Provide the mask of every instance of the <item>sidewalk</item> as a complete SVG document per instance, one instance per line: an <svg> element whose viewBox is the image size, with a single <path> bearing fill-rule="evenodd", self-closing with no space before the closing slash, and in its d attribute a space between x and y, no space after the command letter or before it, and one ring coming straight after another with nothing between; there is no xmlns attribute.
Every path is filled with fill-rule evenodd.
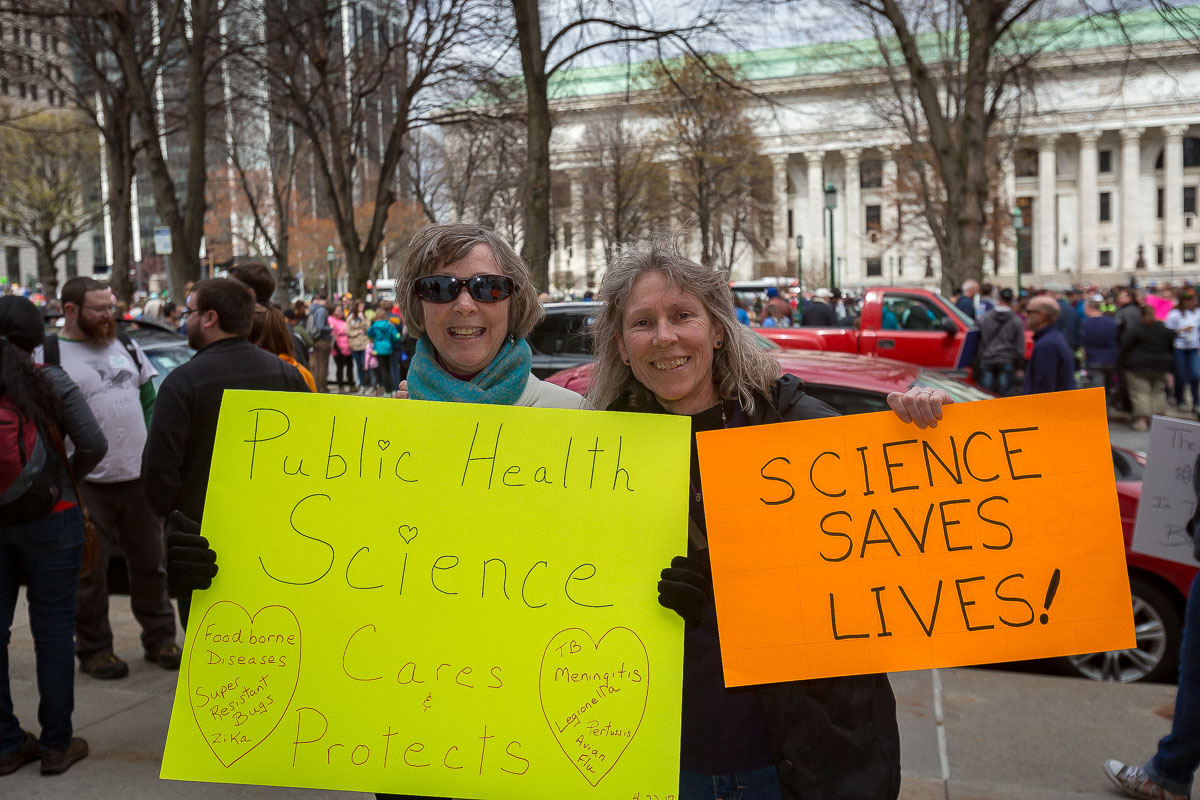
<svg viewBox="0 0 1200 800"><path fill-rule="evenodd" d="M1118 797L1102 773L1102 763L1109 757L1142 763L1168 728L1174 697L1174 686L1101 684L1078 679L991 669L955 669L894 674L901 730L904 800L1053 800ZM91 745L91 755L62 776L42 778L34 764L0 780L0 797L27 800L82 798L102 800L142 800L168 797L174 800L329 798L371 798L364 794L278 788L160 781L157 776L177 674L144 662L126 597L114 597L112 613L118 653L130 663L131 675L123 680L104 682L80 675L76 683L75 729ZM25 725L36 729L36 689L33 677L33 650L23 598L18 605L10 651L11 682L17 713Z"/></svg>

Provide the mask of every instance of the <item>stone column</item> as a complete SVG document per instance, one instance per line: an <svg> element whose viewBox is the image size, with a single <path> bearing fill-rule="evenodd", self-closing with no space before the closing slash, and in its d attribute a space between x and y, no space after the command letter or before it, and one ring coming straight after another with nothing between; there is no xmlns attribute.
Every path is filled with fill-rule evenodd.
<svg viewBox="0 0 1200 800"><path fill-rule="evenodd" d="M1080 269L1084 271L1097 269L1098 249L1098 240L1097 231L1099 207L1098 190L1098 166L1097 143L1101 131L1086 131L1078 133L1079 143L1078 212L1079 216L1078 247Z"/></svg>
<svg viewBox="0 0 1200 800"><path fill-rule="evenodd" d="M1015 164L1011 154L1004 157L1002 162L1003 198L1008 204L1005 210L1010 213L1016 207L1017 199L1015 185ZM1002 254L1003 264L1001 270L1002 274L1008 274L1008 270L1012 269L1012 275L1016 276L1017 263L1016 232L1012 229L1011 244L1005 244L1002 248ZM1023 224L1028 224L1028 221L1023 221Z"/></svg>
<svg viewBox="0 0 1200 800"><path fill-rule="evenodd" d="M803 157L798 164L796 159L789 162L787 171L795 192L789 197L789 206L792 210L793 228L791 239L793 244L796 234L802 235L805 239L803 251L800 255L804 260L804 268L807 269L809 261L809 250L813 246L810 240L810 231L806 221L807 200L806 195L800 188L804 183ZM791 249L792 257L791 270L795 270L799 256Z"/></svg>
<svg viewBox="0 0 1200 800"><path fill-rule="evenodd" d="M1183 228L1182 195L1183 155L1182 139L1188 128L1185 124L1164 127L1164 197L1163 210L1164 232L1164 266L1173 269L1182 266ZM1145 256L1149 265L1154 265L1153 254L1147 252Z"/></svg>
<svg viewBox="0 0 1200 800"><path fill-rule="evenodd" d="M571 273L571 284L562 287L569 291L573 289L575 284L582 277L586 278L586 242L583 223L584 213L584 177L582 172L570 172L570 195L571 199L569 219L572 230L572 235L569 241L564 236L564 246L568 248L569 257L565 261L563 269Z"/></svg>
<svg viewBox="0 0 1200 800"><path fill-rule="evenodd" d="M1139 128L1132 128L1119 131L1122 143L1119 213L1120 217L1119 225L1120 235L1119 260L1116 266L1122 270L1133 270L1137 259L1138 233L1137 218L1140 211L1138 185L1140 177L1140 138L1145 129ZM1151 262L1152 256L1147 254L1147 263Z"/></svg>
<svg viewBox="0 0 1200 800"><path fill-rule="evenodd" d="M828 257L828 243L826 237L824 221L824 195L823 174L824 152L811 152L805 154L808 169L807 182L808 207L807 212L807 229L805 247L805 266L823 277L816 282L818 286L827 286L829 270L825 262Z"/></svg>
<svg viewBox="0 0 1200 800"><path fill-rule="evenodd" d="M882 188L881 199L882 200L880 242L889 242L880 252L886 269L890 259L896 266L894 271L897 276L902 277L901 256L910 253L903 238L900 223L900 209L897 202L900 194L897 188L899 166L892 152L885 150L881 167ZM907 263L910 268L920 260L918 256L910 255ZM923 261L919 270L912 273L918 277L923 276ZM888 282L893 282L894 278L889 275Z"/></svg>
<svg viewBox="0 0 1200 800"><path fill-rule="evenodd" d="M860 284L865 276L865 269L862 257L862 236L864 216L861 200L860 169L860 150L846 150L842 152L845 160L844 176L845 196L845 241L844 248L845 256L844 271L840 279L843 284Z"/></svg>
<svg viewBox="0 0 1200 800"><path fill-rule="evenodd" d="M1057 241L1056 218L1057 205L1056 192L1057 183L1056 168L1056 152L1057 134L1039 136L1038 165L1038 193L1036 205L1036 249L1035 270L1040 273L1050 273L1057 269Z"/></svg>
<svg viewBox="0 0 1200 800"><path fill-rule="evenodd" d="M789 241L787 220L788 214L788 193L787 154L775 154L770 156L774 197L773 210L773 236L772 251L782 274L789 274L794 271L795 261L792 255L794 251Z"/></svg>

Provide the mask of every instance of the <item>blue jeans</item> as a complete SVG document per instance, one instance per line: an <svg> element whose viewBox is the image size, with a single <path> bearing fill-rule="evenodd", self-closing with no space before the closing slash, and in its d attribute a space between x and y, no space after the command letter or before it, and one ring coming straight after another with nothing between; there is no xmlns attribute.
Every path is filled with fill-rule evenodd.
<svg viewBox="0 0 1200 800"><path fill-rule="evenodd" d="M1171 732L1159 742L1157 753L1144 768L1153 780L1169 790L1190 795L1194 773L1200 765L1200 573L1193 581L1186 608L1175 706Z"/></svg>
<svg viewBox="0 0 1200 800"><path fill-rule="evenodd" d="M781 790L775 765L771 765L754 771L722 775L708 775L681 770L679 800L781 800Z"/></svg>
<svg viewBox="0 0 1200 800"><path fill-rule="evenodd" d="M1014 367L1012 363L985 364L980 366L979 375L979 383L981 387L1000 396L1004 396L1008 394L1013 382Z"/></svg>
<svg viewBox="0 0 1200 800"><path fill-rule="evenodd" d="M363 350L351 351L356 370L359 386L365 388L371 385L371 372L365 368L365 360L367 351Z"/></svg>
<svg viewBox="0 0 1200 800"><path fill-rule="evenodd" d="M23 568L26 576L29 620L34 641L39 698L38 717L41 728L40 743L43 749L63 750L69 746L72 733L71 719L74 702L74 626L75 598L82 557L84 534L81 514L76 506L27 523L0 527L0 753L9 754L19 749L24 739L22 728L15 716L9 682L8 648L18 592L19 571Z"/></svg>
<svg viewBox="0 0 1200 800"><path fill-rule="evenodd" d="M1194 349L1178 349L1174 351L1175 398L1178 406L1182 408L1184 404L1184 388L1185 384L1190 388L1192 405L1194 409L1200 410L1200 350Z"/></svg>

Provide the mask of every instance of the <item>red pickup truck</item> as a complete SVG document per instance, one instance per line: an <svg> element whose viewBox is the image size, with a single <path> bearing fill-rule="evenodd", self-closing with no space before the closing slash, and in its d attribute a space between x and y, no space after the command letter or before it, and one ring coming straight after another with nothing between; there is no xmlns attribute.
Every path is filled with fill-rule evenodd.
<svg viewBox="0 0 1200 800"><path fill-rule="evenodd" d="M978 343L979 332L974 322L938 293L918 288L878 287L865 290L857 319L849 319L841 327L813 327L755 328L757 332L784 348L877 355L928 367L950 370L967 369L974 358Z"/></svg>

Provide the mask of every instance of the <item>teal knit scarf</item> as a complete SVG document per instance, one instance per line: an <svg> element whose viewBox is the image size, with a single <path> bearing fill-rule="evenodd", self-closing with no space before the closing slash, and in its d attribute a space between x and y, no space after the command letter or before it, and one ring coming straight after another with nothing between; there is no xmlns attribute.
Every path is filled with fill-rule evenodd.
<svg viewBox="0 0 1200 800"><path fill-rule="evenodd" d="M524 339L505 341L498 354L487 367L468 382L460 380L446 372L437 361L435 349L426 334L418 340L408 374L408 391L411 398L420 400L443 401L505 405L513 405L520 397L529 378L532 360L530 348Z"/></svg>

